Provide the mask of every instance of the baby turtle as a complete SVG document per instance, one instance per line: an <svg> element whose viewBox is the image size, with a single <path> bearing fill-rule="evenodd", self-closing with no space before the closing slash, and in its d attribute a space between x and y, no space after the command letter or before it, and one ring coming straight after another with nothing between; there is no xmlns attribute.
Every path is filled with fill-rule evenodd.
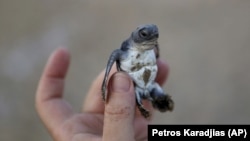
<svg viewBox="0 0 250 141"><path fill-rule="evenodd" d="M149 111L145 109L142 103L142 99L150 100L154 108L159 110L160 112L173 111L174 103L170 96L164 92L160 86L155 80L157 73L158 69L156 61L159 56L159 49L157 39L158 41L159 34L157 26L153 24L145 24L147 25L142 25L138 27L134 30L129 38L122 43L121 48L113 51L109 59L106 67L106 71L102 85L102 95L104 102L108 96L106 92L108 76L113 64L116 62L117 70L119 71L123 71L129 74L132 79L134 83L136 103L142 115L147 119L150 115Z"/></svg>

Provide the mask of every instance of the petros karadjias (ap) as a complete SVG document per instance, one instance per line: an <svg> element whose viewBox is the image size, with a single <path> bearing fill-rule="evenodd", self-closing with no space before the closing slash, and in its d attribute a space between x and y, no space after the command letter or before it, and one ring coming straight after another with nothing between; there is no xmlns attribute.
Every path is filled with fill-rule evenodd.
<svg viewBox="0 0 250 141"><path fill-rule="evenodd" d="M157 130L159 129L152 129L152 136L195 136L200 137L198 136L202 137L205 136L210 138L214 137L223 136L227 135L225 133L225 131L221 131L213 129L201 130L200 131L188 129L184 129L180 131L181 130L175 131L170 131L165 129L162 131Z"/></svg>

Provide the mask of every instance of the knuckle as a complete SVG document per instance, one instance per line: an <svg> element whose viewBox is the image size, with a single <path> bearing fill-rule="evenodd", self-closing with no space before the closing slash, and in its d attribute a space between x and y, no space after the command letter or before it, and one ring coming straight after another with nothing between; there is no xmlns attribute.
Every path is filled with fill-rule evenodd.
<svg viewBox="0 0 250 141"><path fill-rule="evenodd" d="M115 121L120 121L120 120L128 118L132 113L131 114L132 108L131 106L115 105L106 105L105 110L105 115L107 115L106 118L107 116L108 120Z"/></svg>

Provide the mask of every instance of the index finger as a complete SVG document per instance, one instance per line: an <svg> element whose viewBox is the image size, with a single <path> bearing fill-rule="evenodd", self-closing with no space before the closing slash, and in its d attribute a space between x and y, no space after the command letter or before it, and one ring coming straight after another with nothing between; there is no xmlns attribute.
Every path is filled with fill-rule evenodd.
<svg viewBox="0 0 250 141"><path fill-rule="evenodd" d="M36 107L39 115L42 120L45 124L47 128L51 131L58 126L67 119L73 114L73 112L70 106L62 99L63 95L64 81L67 71L69 64L69 54L67 50L63 49L57 49L50 57L47 63L39 83L36 95Z"/></svg>

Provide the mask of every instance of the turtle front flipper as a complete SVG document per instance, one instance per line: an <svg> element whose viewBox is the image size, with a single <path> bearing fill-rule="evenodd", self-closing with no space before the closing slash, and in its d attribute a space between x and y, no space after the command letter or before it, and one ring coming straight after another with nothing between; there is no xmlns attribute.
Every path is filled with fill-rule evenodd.
<svg viewBox="0 0 250 141"><path fill-rule="evenodd" d="M114 62L118 62L120 58L120 57L122 54L122 50L118 49L115 50L111 53L113 54L111 54L106 67L106 71L104 77L102 85L102 97L105 102L107 98L107 95L106 90L107 88L107 83L109 74L112 67L114 63Z"/></svg>

